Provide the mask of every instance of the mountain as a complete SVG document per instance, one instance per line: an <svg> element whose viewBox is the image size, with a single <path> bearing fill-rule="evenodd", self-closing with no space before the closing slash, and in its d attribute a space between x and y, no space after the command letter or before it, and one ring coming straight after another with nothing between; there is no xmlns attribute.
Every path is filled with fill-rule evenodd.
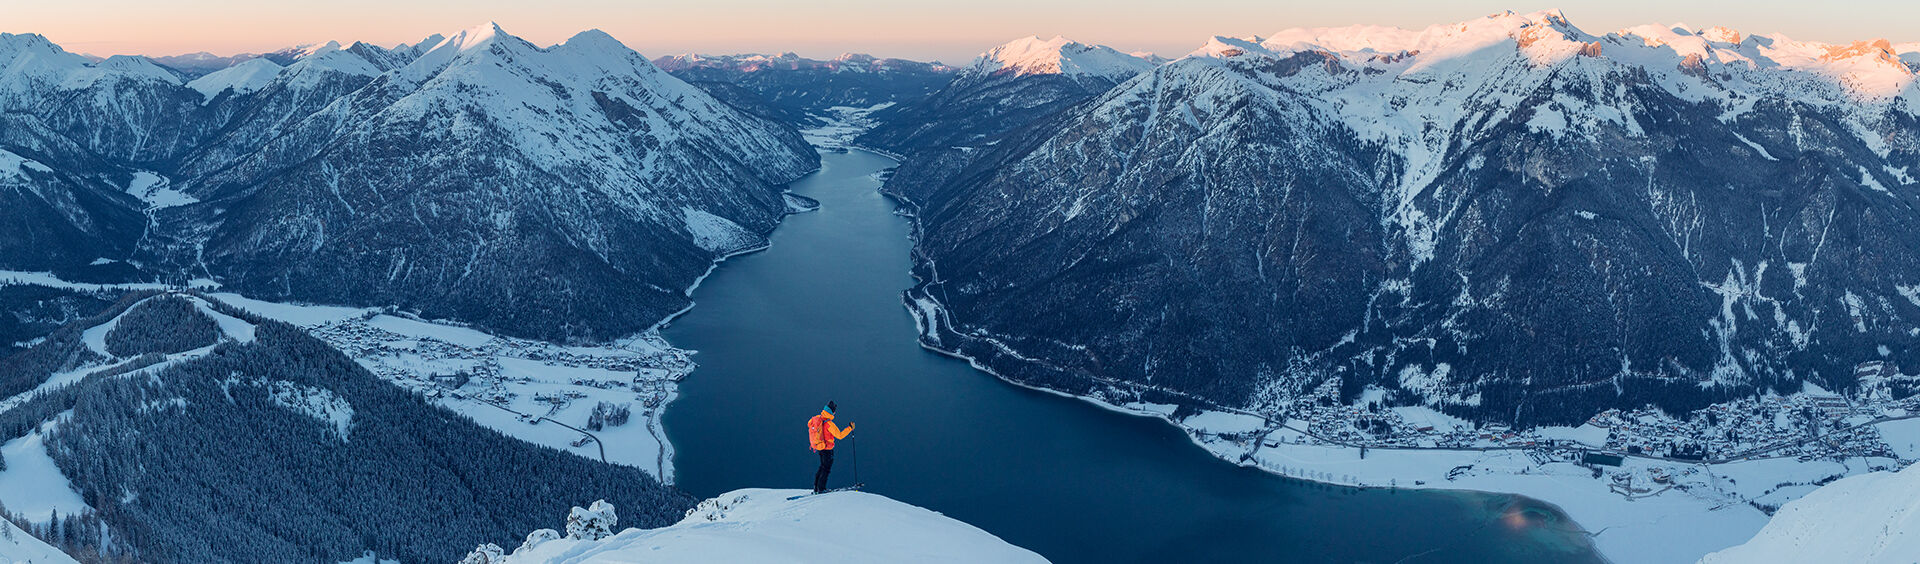
<svg viewBox="0 0 1920 564"><path fill-rule="evenodd" d="M130 254L145 222L137 199L125 191L134 177L124 162L152 159L165 152L166 139L193 134L178 124L192 99L173 95L179 79L139 57L117 57L96 63L67 52L36 34L0 34L0 265L9 268L48 270L85 265L100 257L124 257Z"/></svg>
<svg viewBox="0 0 1920 564"><path fill-rule="evenodd" d="M1041 556L1006 542L979 529L928 510L869 493L841 492L789 501L787 497L803 494L805 490L741 489L702 502L677 523L654 529L630 528L614 533L619 521L615 505L599 502L588 508L574 507L566 519L566 535L549 528L531 532L523 544L509 553L496 545L481 545L461 563L520 564L555 562L718 562L1046 562Z"/></svg>
<svg viewBox="0 0 1920 564"><path fill-rule="evenodd" d="M982 145L1001 134L1084 101L1155 66L1156 62L1103 46L1083 44L1057 36L1047 41L1034 37L1018 39L988 50L958 72L949 83L928 97L875 112L871 118L879 124L858 138L857 143L903 155Z"/></svg>
<svg viewBox="0 0 1920 564"><path fill-rule="evenodd" d="M1911 562L1920 554L1920 479L1920 467L1911 466L1898 472L1878 472L1847 477L1830 483L1783 506L1750 542L1707 555L1701 564L1741 563L1748 564L1828 561L1867 564L1891 564Z"/></svg>
<svg viewBox="0 0 1920 564"><path fill-rule="evenodd" d="M460 319L511 334L553 339L606 339L642 330L690 304L684 291L719 257L760 245L786 208L779 185L816 167L818 156L791 127L740 112L659 69L603 32L584 32L559 45L539 48L490 25L394 48L334 42L272 53L187 82L143 57L113 57L95 64L35 36L0 36L0 99L9 125L0 131L0 182L26 189L5 191L8 236L0 241L0 268L49 270L125 258L153 278L211 278L252 296L326 303L398 305L432 316Z"/></svg>
<svg viewBox="0 0 1920 564"><path fill-rule="evenodd" d="M408 562L451 561L473 544L534 528L533 516L553 514L591 499L610 499L627 507L630 522L659 527L679 518L695 501L635 468L607 464L513 439L382 380L342 353L291 325L259 318L201 294L136 291L102 313L64 327L24 353L0 359L7 401L0 403L0 432L11 484L31 479L34 491L0 490L15 518L70 554L153 562L341 562L370 552Z"/></svg>
<svg viewBox="0 0 1920 564"><path fill-rule="evenodd" d="M1294 398L1334 380L1348 401L1373 388L1391 405L1427 405L1477 420L1529 425L1580 422L1605 408L1655 405L1677 414L1758 389L1851 389L1855 364L1873 359L1920 366L1920 230L1920 186L1907 171L1920 162L1914 69L1885 41L1830 45L1715 30L1649 26L1593 36L1555 12L1505 14L1419 30L1372 27L1287 30L1266 38L1215 38L1198 50L944 166L904 166L885 187L916 207L920 286L910 294L927 317L927 343L964 353L1012 380L1123 402L1135 400L1232 407L1279 415Z"/></svg>
<svg viewBox="0 0 1920 564"><path fill-rule="evenodd" d="M228 56L221 56L203 51L189 54L150 57L155 63L179 73L185 78L196 78L249 61L261 59L261 54L245 53Z"/></svg>
<svg viewBox="0 0 1920 564"><path fill-rule="evenodd" d="M704 89L733 106L765 117L803 125L820 125L828 108L839 106L863 108L921 99L950 81L953 69L937 62L929 63L848 53L829 60L807 59L790 52L777 55L746 54L738 55L704 55L686 54L654 58L654 65Z"/></svg>
<svg viewBox="0 0 1920 564"><path fill-rule="evenodd" d="M193 80L252 61L261 60L283 67L309 55L330 50L343 49L337 41L324 42L285 48L267 53L242 53L229 56L220 56L205 51L179 55L150 57L152 61L177 73L186 79ZM417 56L445 39L443 35L434 34L415 44L400 44L390 48L380 48L367 43L363 48L392 52L400 56L408 57Z"/></svg>

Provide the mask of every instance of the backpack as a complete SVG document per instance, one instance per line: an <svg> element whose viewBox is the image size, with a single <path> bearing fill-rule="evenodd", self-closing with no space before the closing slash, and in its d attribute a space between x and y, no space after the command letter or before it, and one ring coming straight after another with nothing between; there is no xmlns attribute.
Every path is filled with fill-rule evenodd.
<svg viewBox="0 0 1920 564"><path fill-rule="evenodd" d="M810 448L815 451L824 450L832 448L831 438L829 437L826 429L825 420L823 417L817 415L809 419L808 426Z"/></svg>

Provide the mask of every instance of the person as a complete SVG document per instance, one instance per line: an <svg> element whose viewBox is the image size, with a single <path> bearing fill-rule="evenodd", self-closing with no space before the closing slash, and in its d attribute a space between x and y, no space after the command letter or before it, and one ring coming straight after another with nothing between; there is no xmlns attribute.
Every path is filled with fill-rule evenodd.
<svg viewBox="0 0 1920 564"><path fill-rule="evenodd" d="M830 400L819 414L809 419L808 424L811 449L818 454L820 462L814 481L813 493L821 493L825 491L828 478L833 464L835 440L844 439L854 430L854 424L850 424L844 429L840 429L833 420L838 406Z"/></svg>

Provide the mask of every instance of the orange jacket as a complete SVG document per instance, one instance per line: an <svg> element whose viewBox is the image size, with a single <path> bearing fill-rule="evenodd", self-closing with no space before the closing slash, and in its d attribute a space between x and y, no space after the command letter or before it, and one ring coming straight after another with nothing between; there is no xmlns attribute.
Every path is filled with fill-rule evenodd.
<svg viewBox="0 0 1920 564"><path fill-rule="evenodd" d="M833 450L836 439L844 439L853 431L854 425L850 424L846 429L840 429L833 421L834 415L824 410L820 414L813 417L808 421L810 443L813 451Z"/></svg>

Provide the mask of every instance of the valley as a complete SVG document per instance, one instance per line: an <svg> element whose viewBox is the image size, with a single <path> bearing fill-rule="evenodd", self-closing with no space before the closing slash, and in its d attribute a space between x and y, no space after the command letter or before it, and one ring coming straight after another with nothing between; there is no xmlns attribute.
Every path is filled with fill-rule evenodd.
<svg viewBox="0 0 1920 564"><path fill-rule="evenodd" d="M1045 35L1015 38L959 65L853 53L817 58L790 52L646 56L597 28L539 44L489 23L399 44L328 41L257 53L93 57L34 33L0 33L0 514L0 557L62 562L536 562L583 554L604 559L782 558L793 534L819 535L837 560L916 560L916 545L947 547L949 560L1411 562L1681 562L1889 546L1898 562L1901 527L1814 530L1848 504L1898 520L1907 487L1920 446L1920 238L1920 42L1831 43L1673 23L1598 30L1554 11L1492 14L1412 29L1359 25L1212 37L1174 58ZM829 498L795 496L816 463L798 429L828 399L862 432L844 441L831 485L866 489ZM901 536L839 535L802 518L863 523Z"/></svg>

